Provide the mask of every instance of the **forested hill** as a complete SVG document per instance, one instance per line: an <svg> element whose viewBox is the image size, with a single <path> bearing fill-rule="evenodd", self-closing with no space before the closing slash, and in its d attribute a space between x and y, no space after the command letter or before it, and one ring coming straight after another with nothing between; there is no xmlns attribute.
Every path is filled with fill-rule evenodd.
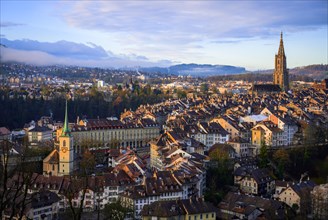
<svg viewBox="0 0 328 220"><path fill-rule="evenodd" d="M241 74L246 72L246 69L244 67L240 67L227 65L219 65L201 64L197 64L191 63L193 64L182 64L171 66L166 68L154 67L144 68L140 68L141 71L146 72L158 72L168 74L180 75L187 76L189 75L195 77L203 77L219 75L234 74Z"/></svg>
<svg viewBox="0 0 328 220"><path fill-rule="evenodd" d="M317 64L315 65L310 65L302 67L297 67L290 70L290 74L301 75L305 75L314 79L315 80L321 80L327 78L328 78L328 65L326 64Z"/></svg>
<svg viewBox="0 0 328 220"><path fill-rule="evenodd" d="M299 67L293 68L289 70L290 78L291 81L320 81L326 78L328 78L328 65L326 64L318 64L316 65L312 65L301 67ZM249 72L245 74L229 75L213 76L209 77L209 80L215 81L236 80L240 80L252 82L261 81L265 81L269 82L272 81L273 74L274 70L261 70L263 71Z"/></svg>

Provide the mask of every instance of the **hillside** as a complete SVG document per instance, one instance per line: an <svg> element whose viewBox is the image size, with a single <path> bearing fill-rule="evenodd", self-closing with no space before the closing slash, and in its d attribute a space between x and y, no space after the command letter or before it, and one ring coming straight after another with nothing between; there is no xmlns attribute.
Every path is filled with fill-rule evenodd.
<svg viewBox="0 0 328 220"><path fill-rule="evenodd" d="M290 70L290 74L299 75L305 75L315 80L321 80L327 78L328 78L328 65L326 64L315 64L317 65L312 65L301 67L297 67Z"/></svg>
<svg viewBox="0 0 328 220"><path fill-rule="evenodd" d="M326 78L328 78L328 65L319 64L317 65L311 65L302 67L298 67L290 69L289 72L290 80L293 81L320 81ZM265 70L253 72L249 72L244 74L237 74L229 75L213 76L209 77L209 80L223 81L230 80L242 80L252 82L260 81L264 81L271 82L272 80L274 70L272 69L270 70Z"/></svg>
<svg viewBox="0 0 328 220"><path fill-rule="evenodd" d="M220 65L200 64L181 64L177 65L171 66L167 68L154 67L146 68L140 68L141 71L146 72L157 72L169 74L188 76L188 75L196 77L203 77L219 75L241 74L246 72L246 69L244 67L240 67L225 65Z"/></svg>

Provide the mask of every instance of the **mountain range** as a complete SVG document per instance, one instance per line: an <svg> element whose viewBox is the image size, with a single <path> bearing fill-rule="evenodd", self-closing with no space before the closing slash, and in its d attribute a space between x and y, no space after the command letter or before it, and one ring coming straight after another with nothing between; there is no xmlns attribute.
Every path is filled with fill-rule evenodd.
<svg viewBox="0 0 328 220"><path fill-rule="evenodd" d="M156 67L141 68L138 70L145 72L157 72L167 74L169 74L187 76L189 75L195 77L212 76L216 75L235 74L241 74L246 72L246 69L243 67L239 67L227 65L219 65L201 64L197 64L191 63L193 64L184 64L174 65L166 68Z"/></svg>

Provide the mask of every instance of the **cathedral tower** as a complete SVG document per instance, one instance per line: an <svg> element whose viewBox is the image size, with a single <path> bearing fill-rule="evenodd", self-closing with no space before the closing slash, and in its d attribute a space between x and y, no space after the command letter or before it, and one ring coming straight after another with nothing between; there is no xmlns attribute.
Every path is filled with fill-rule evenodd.
<svg viewBox="0 0 328 220"><path fill-rule="evenodd" d="M289 76L286 62L286 58L284 50L283 39L283 35L281 31L280 45L279 46L278 54L275 55L275 68L273 76L273 84L279 85L282 90L287 91L289 90Z"/></svg>
<svg viewBox="0 0 328 220"><path fill-rule="evenodd" d="M73 143L73 137L72 137L68 126L67 105L67 101L66 99L65 114L65 118L62 133L59 138L59 164L58 173L61 175L70 175L73 171L74 158Z"/></svg>

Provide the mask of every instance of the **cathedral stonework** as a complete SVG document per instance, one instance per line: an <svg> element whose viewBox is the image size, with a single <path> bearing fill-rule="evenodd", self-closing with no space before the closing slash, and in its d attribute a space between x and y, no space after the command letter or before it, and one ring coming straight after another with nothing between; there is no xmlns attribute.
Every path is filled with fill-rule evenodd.
<svg viewBox="0 0 328 220"><path fill-rule="evenodd" d="M281 32L280 44L279 47L278 54L275 55L275 69L273 75L273 84L279 85L282 90L287 91L289 90L289 75L287 67L285 52L284 53L283 36Z"/></svg>

